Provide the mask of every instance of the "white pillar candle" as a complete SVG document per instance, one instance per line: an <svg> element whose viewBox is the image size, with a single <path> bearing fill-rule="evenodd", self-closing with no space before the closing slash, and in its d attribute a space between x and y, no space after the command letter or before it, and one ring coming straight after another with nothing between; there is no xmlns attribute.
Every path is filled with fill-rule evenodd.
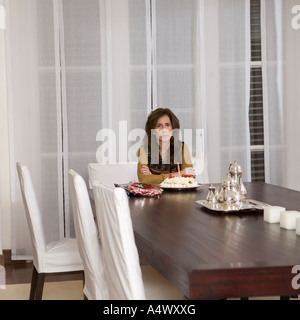
<svg viewBox="0 0 300 320"><path fill-rule="evenodd" d="M296 219L296 234L300 236L300 217L299 217L297 218Z"/></svg>
<svg viewBox="0 0 300 320"><path fill-rule="evenodd" d="M6 11L4 6L2 5L0 5L0 30L5 30L6 28Z"/></svg>
<svg viewBox="0 0 300 320"><path fill-rule="evenodd" d="M270 223L280 223L280 214L281 212L287 210L283 207L277 206L265 206L264 209L264 221Z"/></svg>
<svg viewBox="0 0 300 320"><path fill-rule="evenodd" d="M296 218L300 217L300 212L298 211L282 211L280 214L280 227L289 230L295 230L296 228Z"/></svg>

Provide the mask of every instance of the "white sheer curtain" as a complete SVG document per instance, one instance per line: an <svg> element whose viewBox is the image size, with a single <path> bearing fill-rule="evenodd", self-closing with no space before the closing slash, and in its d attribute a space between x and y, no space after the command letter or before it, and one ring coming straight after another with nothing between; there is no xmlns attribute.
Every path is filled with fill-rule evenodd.
<svg viewBox="0 0 300 320"><path fill-rule="evenodd" d="M63 193L61 133L60 94L60 88L57 82L60 77L60 73L56 67L58 63L57 56L59 48L55 35L54 20L54 11L52 1L43 1L27 0L21 1L13 0L8 2L8 24L7 28L8 50L7 54L8 70L8 95L10 126L10 137L12 189L12 259L26 259L31 257L31 244L27 226L15 164L18 160L29 167L36 190L44 222L47 241L57 240L64 235L63 212Z"/></svg>
<svg viewBox="0 0 300 320"><path fill-rule="evenodd" d="M200 44L201 53L204 54L204 62L201 72L205 69L202 79L205 83L205 111L201 113L206 115L203 126L206 130L207 140L207 157L209 177L210 182L221 182L228 170L229 164L236 160L242 165L244 181L251 181L249 120L248 116L249 106L250 82L250 2L246 0L242 1L238 0L206 0L203 7L204 13L203 17L204 39Z"/></svg>
<svg viewBox="0 0 300 320"><path fill-rule="evenodd" d="M192 129L195 141L195 129L204 129L204 154L205 166L203 171L197 172L202 182L220 182L225 177L230 163L236 160L242 165L245 181L249 181L251 177L249 123L248 114L249 106L250 78L250 2L246 0L191 0L187 1L175 0L151 0L152 24L153 76L153 107L170 107L180 119L182 129ZM195 152L194 140L190 147Z"/></svg>
<svg viewBox="0 0 300 320"><path fill-rule="evenodd" d="M293 189L300 190L300 172L298 169L300 161L300 148L298 147L300 135L300 129L299 125L300 117L300 93L299 89L300 77L298 70L300 70L300 31L294 28L292 22L295 15L291 11L296 5L300 5L298 0L262 0L262 24L263 28L262 37L263 66L264 96L265 154L265 162L266 182L286 187Z"/></svg>
<svg viewBox="0 0 300 320"><path fill-rule="evenodd" d="M116 161L127 161L119 156L118 150L126 146L128 150L135 141L130 142L125 131L144 127L147 116L154 107L170 107L180 119L182 128L193 130L182 138L191 143L190 147L194 157L203 157L205 167L199 169L198 181L220 183L227 173L229 164L236 160L242 165L245 181L250 180L250 143L248 122L250 65L250 25L249 0L34 0L10 0L8 11L8 63L13 207L13 259L30 257L31 249L15 167L15 161L26 163L32 173L41 206L48 241L74 235L73 220L69 202L67 172L70 167L88 179L87 164L96 161L97 148L104 142L97 139L99 130L113 128L117 144ZM201 141L201 154L195 154L195 134L204 132Z"/></svg>
<svg viewBox="0 0 300 320"><path fill-rule="evenodd" d="M102 141L97 141L97 132L104 128L113 128L117 138L126 143L127 136L122 136L123 132L119 131L119 121L127 121L127 129L143 128L145 119L151 108L151 88L147 80L151 71L151 56L148 52L151 45L150 33L149 4L145 1L135 0L11 0L8 7L7 51L8 63L12 182L12 259L31 259L31 247L18 180L15 169L16 160L25 163L29 168L32 174L43 216L47 241L53 241L66 236L74 236L73 220L69 200L69 189L67 177L68 168L72 168L88 180L87 166L89 162L96 162L96 152Z"/></svg>

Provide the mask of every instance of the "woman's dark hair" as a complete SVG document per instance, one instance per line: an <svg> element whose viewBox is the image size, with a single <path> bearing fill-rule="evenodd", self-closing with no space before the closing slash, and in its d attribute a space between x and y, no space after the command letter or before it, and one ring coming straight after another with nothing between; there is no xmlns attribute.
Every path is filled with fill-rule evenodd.
<svg viewBox="0 0 300 320"><path fill-rule="evenodd" d="M150 113L147 120L145 127L146 132L148 136L150 135L151 137L151 129L155 129L156 125L158 121L161 117L166 115L170 118L172 127L174 129L180 129L180 124L178 119L176 116L170 109L166 108L158 108Z"/></svg>
<svg viewBox="0 0 300 320"><path fill-rule="evenodd" d="M174 113L168 108L158 108L150 113L148 117L145 125L145 129L147 136L147 143L148 151L151 155L151 140L152 134L151 130L155 129L158 121L161 117L167 115L170 119L172 127L173 130L178 128L178 130L173 131L176 133L171 137L170 144L170 162L173 166L174 162L174 139L180 140L179 139L179 135L180 123L178 119Z"/></svg>

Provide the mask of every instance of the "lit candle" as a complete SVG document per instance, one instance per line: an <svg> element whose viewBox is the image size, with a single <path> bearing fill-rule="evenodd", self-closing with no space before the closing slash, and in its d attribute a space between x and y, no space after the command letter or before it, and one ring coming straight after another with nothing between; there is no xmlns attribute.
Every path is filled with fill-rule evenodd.
<svg viewBox="0 0 300 320"><path fill-rule="evenodd" d="M264 209L264 221L270 223L280 223L280 214L281 212L287 210L283 207L277 206L265 206Z"/></svg>
<svg viewBox="0 0 300 320"><path fill-rule="evenodd" d="M280 214L280 227L289 230L295 230L296 228L296 218L300 217L300 212L298 211L282 211Z"/></svg>
<svg viewBox="0 0 300 320"><path fill-rule="evenodd" d="M181 176L180 171L180 167L178 162L177 164L178 174L179 179Z"/></svg>

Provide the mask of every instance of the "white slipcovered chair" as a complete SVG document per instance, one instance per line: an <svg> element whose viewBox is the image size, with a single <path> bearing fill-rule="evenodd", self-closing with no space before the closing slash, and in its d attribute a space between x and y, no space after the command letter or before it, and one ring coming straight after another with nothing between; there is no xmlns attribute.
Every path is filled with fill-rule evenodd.
<svg viewBox="0 0 300 320"><path fill-rule="evenodd" d="M16 165L18 173L24 206L33 248L33 270L30 294L30 300L38 300L42 299L43 288L46 275L53 275L71 273L83 273L83 265L79 253L76 239L69 238L65 238L55 242L46 243L42 218L36 195L30 173L27 167L18 162Z"/></svg>
<svg viewBox="0 0 300 320"><path fill-rule="evenodd" d="M85 279L84 288L84 295L89 300L101 300L108 299L108 292L106 282L104 278L104 270L100 244L98 238L98 230L94 218L88 193L85 182L82 177L73 170L69 170L69 177L70 193L72 204L76 237L81 258L83 262Z"/></svg>
<svg viewBox="0 0 300 320"><path fill-rule="evenodd" d="M99 232L101 236L101 244L105 269L106 279L108 287L110 299L123 300L140 300L144 299L163 300L176 300L183 299L183 296L173 285L150 266L140 266L137 248L135 242L127 195L123 188L116 188L104 185L97 182L93 182L93 189Z"/></svg>
<svg viewBox="0 0 300 320"><path fill-rule="evenodd" d="M105 184L110 186L114 186L114 184L125 184L131 181L138 181L137 170L137 163L133 162L128 163L105 164L97 163L91 163L88 165L89 179L89 184L91 189L94 181L100 181Z"/></svg>

